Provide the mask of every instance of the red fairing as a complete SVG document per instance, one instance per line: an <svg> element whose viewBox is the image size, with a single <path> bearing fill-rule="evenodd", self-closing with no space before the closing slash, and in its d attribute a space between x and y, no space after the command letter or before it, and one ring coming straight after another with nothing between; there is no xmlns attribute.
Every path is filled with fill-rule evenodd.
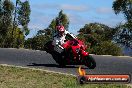
<svg viewBox="0 0 132 88"><path fill-rule="evenodd" d="M81 44L82 49L85 50L86 50L87 46L85 45L83 41L79 40L78 41L80 46Z"/></svg>
<svg viewBox="0 0 132 88"><path fill-rule="evenodd" d="M79 46L72 46L73 55L76 57L77 55L78 57L78 53L76 53L76 49L81 47Z"/></svg>
<svg viewBox="0 0 132 88"><path fill-rule="evenodd" d="M68 40L67 42L62 45L65 49L68 49L70 46L71 41Z"/></svg>
<svg viewBox="0 0 132 88"><path fill-rule="evenodd" d="M82 55L85 56L89 55L89 53L84 51L83 49L82 51Z"/></svg>
<svg viewBox="0 0 132 88"><path fill-rule="evenodd" d="M82 56L86 56L90 53L86 52L85 53L86 47L86 46L83 41L76 39L72 40L69 40L64 43L66 44L63 44L63 46L66 50L67 49L70 47L72 48L73 54L75 57L78 56L78 52L77 54L76 49L82 50L81 51ZM79 43L76 45L72 45L77 43L75 42L75 40L76 41Z"/></svg>

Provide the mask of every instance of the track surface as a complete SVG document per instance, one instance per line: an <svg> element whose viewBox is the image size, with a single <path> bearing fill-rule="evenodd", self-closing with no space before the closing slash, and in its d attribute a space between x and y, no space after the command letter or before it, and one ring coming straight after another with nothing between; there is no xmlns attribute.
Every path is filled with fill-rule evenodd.
<svg viewBox="0 0 132 88"><path fill-rule="evenodd" d="M39 68L47 70L59 72L66 73L70 74L77 75L78 69L79 66L68 66L64 68L60 68L55 62L50 54L49 54L44 51L25 50L23 49L10 49L0 48L0 64L6 64L19 66ZM95 69L91 70L84 66L85 71L86 69L87 74L131 74L132 76L132 57L121 57L109 56L105 56L93 55L97 64L97 67Z"/></svg>

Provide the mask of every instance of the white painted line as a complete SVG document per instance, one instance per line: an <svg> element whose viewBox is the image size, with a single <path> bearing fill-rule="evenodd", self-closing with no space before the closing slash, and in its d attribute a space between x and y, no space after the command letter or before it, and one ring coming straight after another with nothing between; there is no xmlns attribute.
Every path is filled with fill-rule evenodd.
<svg viewBox="0 0 132 88"><path fill-rule="evenodd" d="M0 64L2 66L17 67L20 68L25 68L29 69L34 70L44 71L50 73L61 74L69 76L73 76L76 77L76 75L65 73L52 71L41 69L37 68L33 68L20 66L11 65L5 64Z"/></svg>
<svg viewBox="0 0 132 88"><path fill-rule="evenodd" d="M119 57L125 57L132 58L131 56L116 56Z"/></svg>
<svg viewBox="0 0 132 88"><path fill-rule="evenodd" d="M6 48L9 49L16 49L14 48ZM5 47L4 49L6 49Z"/></svg>
<svg viewBox="0 0 132 88"><path fill-rule="evenodd" d="M96 55L94 54L88 54L91 55Z"/></svg>
<svg viewBox="0 0 132 88"><path fill-rule="evenodd" d="M113 56L115 57L125 57L132 58L131 56ZM111 56L113 55L95 55L97 56ZM88 54L90 55L94 55L96 54Z"/></svg>
<svg viewBox="0 0 132 88"><path fill-rule="evenodd" d="M96 55L98 56L113 56L111 55ZM96 54L88 54L90 55L94 55Z"/></svg>
<svg viewBox="0 0 132 88"><path fill-rule="evenodd" d="M103 56L113 56L111 55L100 55Z"/></svg>

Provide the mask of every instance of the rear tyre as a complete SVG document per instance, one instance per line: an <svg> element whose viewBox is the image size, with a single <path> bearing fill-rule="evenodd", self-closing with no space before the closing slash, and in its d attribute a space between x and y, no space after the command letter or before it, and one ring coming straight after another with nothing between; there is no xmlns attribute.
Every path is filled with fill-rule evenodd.
<svg viewBox="0 0 132 88"><path fill-rule="evenodd" d="M94 69L96 67L96 63L93 57L89 55L87 57L86 55L85 62L85 66L86 66L90 69Z"/></svg>
<svg viewBox="0 0 132 88"><path fill-rule="evenodd" d="M62 58L62 55L59 53L55 51L56 52L52 53L52 57L53 57L57 64L59 64L60 67L65 67L66 65L66 63L65 58Z"/></svg>
<svg viewBox="0 0 132 88"><path fill-rule="evenodd" d="M44 50L48 53L51 53L53 49L50 48L54 47L52 45L52 41L48 41L44 46Z"/></svg>

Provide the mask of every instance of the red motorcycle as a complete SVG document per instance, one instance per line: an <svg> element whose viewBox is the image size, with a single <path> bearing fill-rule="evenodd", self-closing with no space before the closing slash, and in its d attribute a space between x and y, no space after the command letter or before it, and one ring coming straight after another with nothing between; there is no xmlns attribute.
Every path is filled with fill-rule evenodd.
<svg viewBox="0 0 132 88"><path fill-rule="evenodd" d="M61 54L55 51L54 50L54 46L52 45L52 41L47 42L44 46L44 50L48 53L50 53L55 61L61 66L70 65L84 65L88 67L90 69L94 69L96 67L96 63L93 57L89 55L89 53L84 50L86 50L86 46L83 41L80 40L74 37L75 38L71 37L73 38L70 37L72 36L68 35L69 36L68 39L66 35L66 39L67 39L65 43L63 44L64 50Z"/></svg>

